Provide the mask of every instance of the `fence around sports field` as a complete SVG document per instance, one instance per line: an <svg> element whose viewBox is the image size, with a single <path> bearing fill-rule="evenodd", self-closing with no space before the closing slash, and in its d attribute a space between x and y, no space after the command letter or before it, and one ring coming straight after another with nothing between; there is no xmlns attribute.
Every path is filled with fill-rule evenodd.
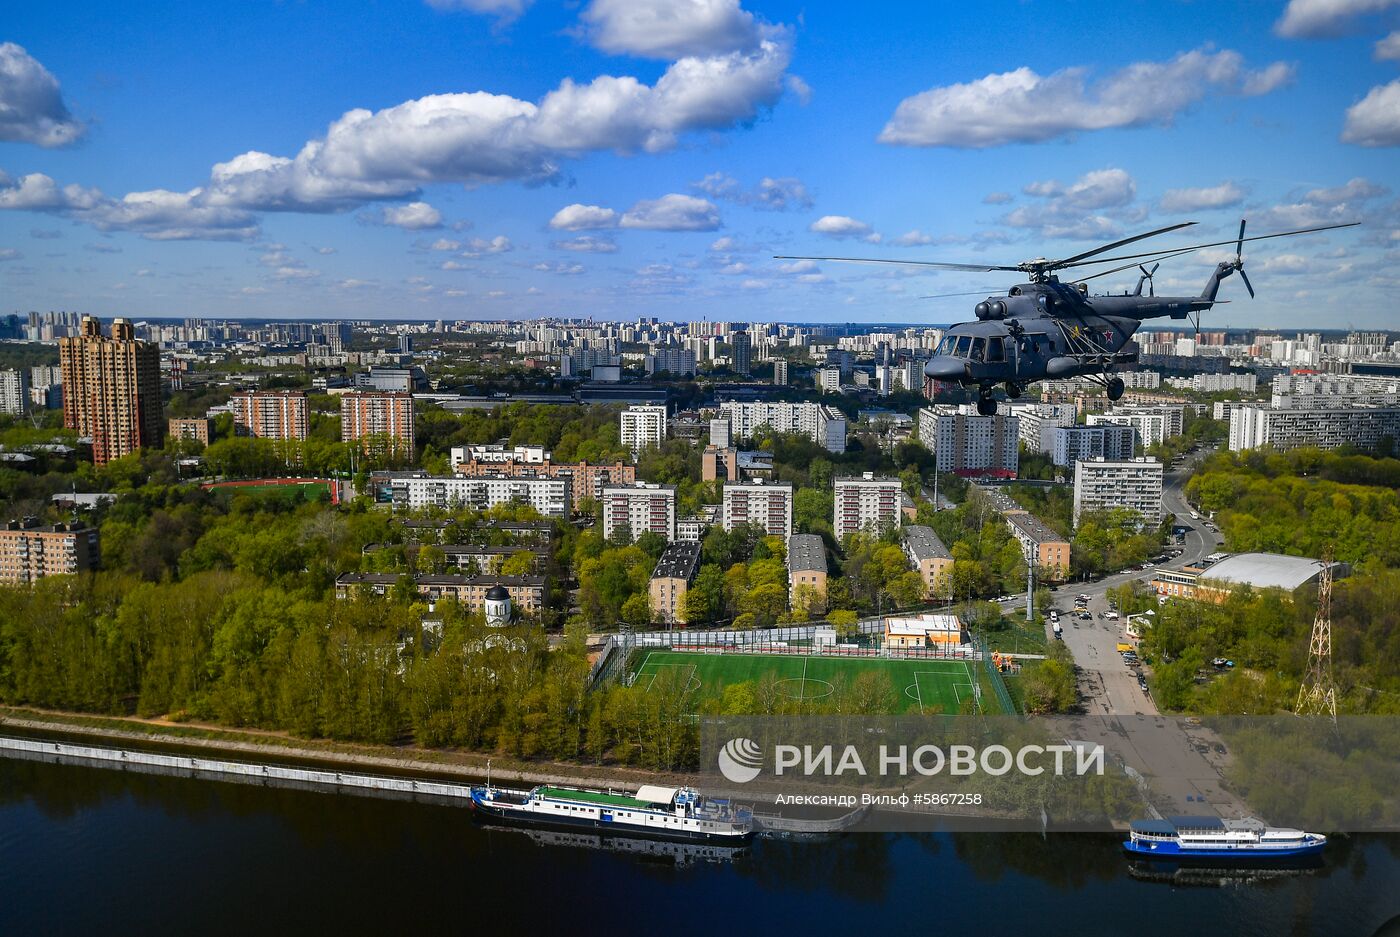
<svg viewBox="0 0 1400 937"><path fill-rule="evenodd" d="M771 654L873 659L928 659L982 661L988 682L1004 713L1019 712L1001 674L993 663L990 650L973 643L951 647L893 648L883 646L869 647L844 644L819 646L812 643L818 630L829 631L832 626L823 622L813 623L743 631L713 630L700 631L680 630L625 632L610 636L589 670L590 687L595 688L625 673L627 662L634 650L666 648L675 651L722 654L729 653L750 655ZM883 634L885 627L885 617L858 620L857 633L863 635Z"/></svg>

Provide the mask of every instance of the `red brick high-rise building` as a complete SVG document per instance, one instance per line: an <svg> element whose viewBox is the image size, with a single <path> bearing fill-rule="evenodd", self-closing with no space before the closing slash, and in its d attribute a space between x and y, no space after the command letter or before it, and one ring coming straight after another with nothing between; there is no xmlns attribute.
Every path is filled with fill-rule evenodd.
<svg viewBox="0 0 1400 937"><path fill-rule="evenodd" d="M166 426L163 414L159 349L154 344L136 339L133 324L122 318L113 319L110 336L104 336L97 318L83 317L79 335L59 339L65 426L92 440L93 462L99 465L146 447L161 446Z"/></svg>
<svg viewBox="0 0 1400 937"><path fill-rule="evenodd" d="M341 441L362 440L366 452L389 450L412 458L415 448L413 394L400 392L347 392L340 395L341 411Z"/></svg>

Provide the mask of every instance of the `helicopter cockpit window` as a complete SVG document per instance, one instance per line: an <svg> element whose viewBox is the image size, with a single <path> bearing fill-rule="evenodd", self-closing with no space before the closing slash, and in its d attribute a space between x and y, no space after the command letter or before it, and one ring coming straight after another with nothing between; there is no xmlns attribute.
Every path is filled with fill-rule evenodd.
<svg viewBox="0 0 1400 937"><path fill-rule="evenodd" d="M1004 340L1000 337L992 337L988 342L986 360L989 362L1002 362L1005 360L1004 347Z"/></svg>
<svg viewBox="0 0 1400 937"><path fill-rule="evenodd" d="M952 354L956 340L956 336L945 336L942 340L936 351L936 355L946 356Z"/></svg>
<svg viewBox="0 0 1400 937"><path fill-rule="evenodd" d="M984 361L984 352L986 341L983 337L978 337L973 340L971 351L969 356L971 361Z"/></svg>
<svg viewBox="0 0 1400 937"><path fill-rule="evenodd" d="M956 357L963 358L967 358L969 354L972 340L970 336L959 336L956 341L955 350L951 353Z"/></svg>

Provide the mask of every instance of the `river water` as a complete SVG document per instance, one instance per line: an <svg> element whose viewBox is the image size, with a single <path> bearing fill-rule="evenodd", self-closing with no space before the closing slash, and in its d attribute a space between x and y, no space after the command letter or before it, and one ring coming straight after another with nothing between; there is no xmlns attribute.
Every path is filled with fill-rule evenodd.
<svg viewBox="0 0 1400 937"><path fill-rule="evenodd" d="M1360 836L1333 840L1321 868L1264 879L1238 879L1207 871L1163 881L1135 877L1113 836L976 834L850 835L822 842L761 840L735 855L695 854L652 844L477 827L464 809L0 758L0 934L424 933L505 934L577 933L855 935L956 932L1099 935L1400 935L1400 837Z"/></svg>

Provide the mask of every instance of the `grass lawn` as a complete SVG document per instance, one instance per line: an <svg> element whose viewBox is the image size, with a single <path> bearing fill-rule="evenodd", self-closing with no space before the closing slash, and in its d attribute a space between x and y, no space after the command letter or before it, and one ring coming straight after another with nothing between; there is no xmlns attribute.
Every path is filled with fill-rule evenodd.
<svg viewBox="0 0 1400 937"><path fill-rule="evenodd" d="M792 698L818 702L833 693L838 676L849 682L861 673L874 671L887 673L897 697L891 713L957 714L961 701L972 695L975 681L985 712L1001 712L980 661L833 657L803 655L712 653L654 650L638 652L629 665L636 676L632 685L649 688L663 673L678 673L687 679L688 687L701 699L720 695L724 686L757 681L770 671L778 678L780 689Z"/></svg>
<svg viewBox="0 0 1400 937"><path fill-rule="evenodd" d="M1005 624L1001 629L979 631L978 636L985 641L989 650L1011 653L1043 654L1047 652L1047 641L1044 624L1038 621L1027 623L1024 619L1024 609L1011 612L1004 620Z"/></svg>

